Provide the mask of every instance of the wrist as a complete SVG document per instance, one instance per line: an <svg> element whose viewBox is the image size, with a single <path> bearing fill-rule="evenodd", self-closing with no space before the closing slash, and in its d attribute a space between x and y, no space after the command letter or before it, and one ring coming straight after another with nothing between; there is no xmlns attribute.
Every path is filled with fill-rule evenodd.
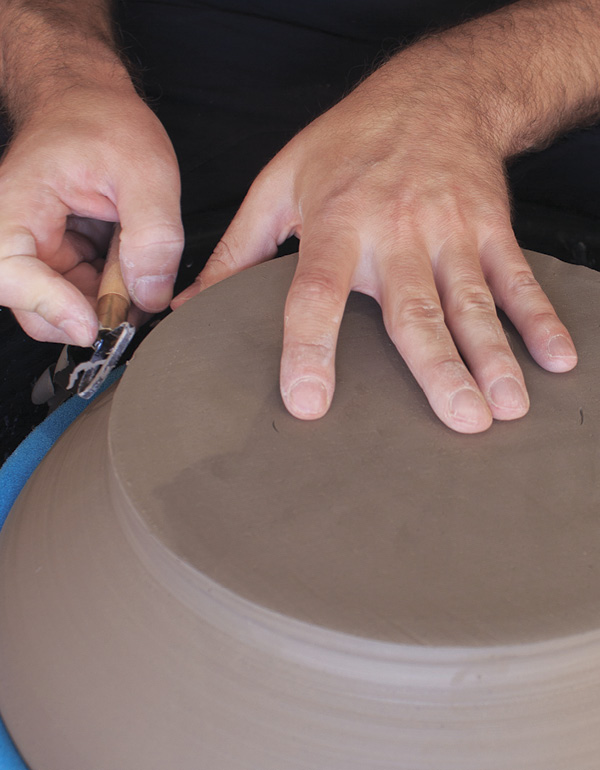
<svg viewBox="0 0 600 770"><path fill-rule="evenodd" d="M15 129L21 128L31 117L57 108L69 92L102 89L127 92L134 90L127 69L116 52L108 19L101 14L84 21L70 16L66 21L59 16L49 16L45 13L7 6L0 13L0 94L6 114Z"/></svg>
<svg viewBox="0 0 600 770"><path fill-rule="evenodd" d="M504 131L499 131L486 103L485 93L490 88L486 83L486 75L480 70L474 73L467 59L450 53L444 44L433 38L428 38L400 52L368 78L356 91L364 90L368 104L375 92L394 110L403 133L409 128L413 147L429 146L433 139L441 150L454 155L464 153L465 160L470 158L478 146L483 151L477 155L484 157L496 167L502 168L506 155L507 140Z"/></svg>

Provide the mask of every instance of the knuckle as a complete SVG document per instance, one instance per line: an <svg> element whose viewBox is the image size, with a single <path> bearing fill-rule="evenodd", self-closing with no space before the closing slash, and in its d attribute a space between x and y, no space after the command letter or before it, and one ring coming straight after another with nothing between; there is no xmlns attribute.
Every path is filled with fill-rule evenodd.
<svg viewBox="0 0 600 770"><path fill-rule="evenodd" d="M323 227L324 232L331 232L332 228L339 229L343 232L352 229L352 223L356 222L363 209L360 204L361 199L364 203L365 198L360 196L360 190L353 186L351 182L347 182L330 191L326 197L311 204L305 196L300 200L301 208L308 213L312 210ZM325 235L325 240L330 243L330 235Z"/></svg>
<svg viewBox="0 0 600 770"><path fill-rule="evenodd" d="M63 298L64 279L56 273L52 272L47 274L44 278L43 284L37 285L25 304L28 306L23 308L40 316L53 325L58 325L63 315L64 296Z"/></svg>
<svg viewBox="0 0 600 770"><path fill-rule="evenodd" d="M444 315L442 309L439 304L427 298L416 297L412 297L404 300L398 307L396 315L396 321L398 326L402 329L412 329L416 327L444 325Z"/></svg>
<svg viewBox="0 0 600 770"><path fill-rule="evenodd" d="M285 350L286 359L295 366L304 366L311 365L312 367L327 368L332 360L334 352L334 346L331 340L324 335L320 340L318 339L305 341L295 340L291 340L286 343Z"/></svg>
<svg viewBox="0 0 600 770"><path fill-rule="evenodd" d="M549 309L545 309L530 314L529 321L534 328L541 330L549 331L557 328L557 323L559 326L559 334L562 325L554 312Z"/></svg>
<svg viewBox="0 0 600 770"><path fill-rule="evenodd" d="M5 260L19 258L35 257L37 249L35 238L31 232L23 227L16 227L10 231L2 233L2 238L0 242L0 260Z"/></svg>
<svg viewBox="0 0 600 770"><path fill-rule="evenodd" d="M482 286L474 284L463 284L457 288L454 292L450 302L453 311L460 315L495 315L495 304L489 291Z"/></svg>
<svg viewBox="0 0 600 770"><path fill-rule="evenodd" d="M236 261L233 255L233 252L228 242L225 238L221 238L215 247L211 255L210 259L213 264L215 263L228 269L236 267Z"/></svg>
<svg viewBox="0 0 600 770"><path fill-rule="evenodd" d="M508 280L507 290L509 294L518 298L523 296L527 296L542 291L539 284L530 269L522 268L512 274Z"/></svg>
<svg viewBox="0 0 600 770"><path fill-rule="evenodd" d="M519 366L509 348L498 345L493 345L486 348L485 352L486 356L485 361L480 365L479 370L481 377L485 380L489 380L505 376L511 376L518 380L522 377Z"/></svg>
<svg viewBox="0 0 600 770"><path fill-rule="evenodd" d="M302 273L295 278L288 296L288 301L293 304L300 302L322 307L331 306L342 306L346 299L344 291L335 275L323 270Z"/></svg>
<svg viewBox="0 0 600 770"><path fill-rule="evenodd" d="M480 208L478 220L479 220L479 228L483 235L481 244L483 248L491 242L499 242L503 243L507 242L514 243L515 238L511 223L510 214L510 210L506 204L502 203L502 205L495 204L491 206L487 205Z"/></svg>
<svg viewBox="0 0 600 770"><path fill-rule="evenodd" d="M134 174L143 175L144 185L162 190L179 186L180 178L179 169L175 157L168 152L159 152L153 154L151 162L146 161L142 167L141 159L137 159L139 164L135 166L132 170Z"/></svg>
<svg viewBox="0 0 600 770"><path fill-rule="evenodd" d="M408 188L399 192L390 200L389 207L389 216L393 218L396 223L409 219L416 219L420 213L424 205L422 200L417 196L412 188Z"/></svg>
<svg viewBox="0 0 600 770"><path fill-rule="evenodd" d="M424 345L433 342L437 344L447 336L447 331L444 314L440 306L430 299L416 298L405 299L395 310L386 326L389 336L396 347L400 350L404 350L415 344L415 340L420 340Z"/></svg>
<svg viewBox="0 0 600 770"><path fill-rule="evenodd" d="M142 251L159 248L173 252L182 251L184 244L184 235L182 227L179 223L164 222L150 225L132 232L124 230L121 236L121 245L123 249L129 252L136 251Z"/></svg>
<svg viewBox="0 0 600 770"><path fill-rule="evenodd" d="M446 383L454 388L469 385L469 381L466 369L463 363L456 357L447 355L439 359L432 361L429 368L429 374L432 382L437 382Z"/></svg>

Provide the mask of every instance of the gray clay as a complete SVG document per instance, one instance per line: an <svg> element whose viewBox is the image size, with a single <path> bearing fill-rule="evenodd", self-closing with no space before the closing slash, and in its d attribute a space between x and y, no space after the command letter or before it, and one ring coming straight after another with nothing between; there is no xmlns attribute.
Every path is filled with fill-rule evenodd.
<svg viewBox="0 0 600 770"><path fill-rule="evenodd" d="M162 323L141 347L119 386L94 403L60 440L20 496L0 541L0 710L32 770L156 770L168 767L189 770L596 770L600 745L600 540L598 487L600 274L528 253L535 272L576 341L581 361L572 374L551 375L534 364L509 323L506 331L524 371L532 402L530 414L516 423L496 423L485 435L456 435L438 421L384 332L376 303L352 294L342 326L337 364L338 384L332 410L319 422L300 422L285 413L277 382L284 299L295 265L292 257L255 268L208 290Z"/></svg>

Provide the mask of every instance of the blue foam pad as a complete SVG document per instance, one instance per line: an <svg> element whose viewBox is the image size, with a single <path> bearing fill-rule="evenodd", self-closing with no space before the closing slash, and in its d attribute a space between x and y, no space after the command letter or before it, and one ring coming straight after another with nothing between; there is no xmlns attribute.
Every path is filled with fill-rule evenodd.
<svg viewBox="0 0 600 770"><path fill-rule="evenodd" d="M35 469L58 438L86 407L90 403L104 390L117 380L126 368L122 366L113 371L97 394L88 400L75 396L66 401L29 434L0 468L0 529L4 523L15 501L24 485ZM0 718L0 770L28 770L13 743Z"/></svg>

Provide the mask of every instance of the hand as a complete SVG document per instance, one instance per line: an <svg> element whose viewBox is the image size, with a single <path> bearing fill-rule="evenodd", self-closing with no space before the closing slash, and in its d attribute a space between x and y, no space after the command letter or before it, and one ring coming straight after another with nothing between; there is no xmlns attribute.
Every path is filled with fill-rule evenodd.
<svg viewBox="0 0 600 770"><path fill-rule="evenodd" d="M174 308L202 289L274 255L278 245L293 233L300 238L299 264L286 303L280 390L287 409L298 418L315 419L326 413L333 395L335 346L348 291L356 290L374 297L382 307L386 329L440 419L450 427L465 434L487 429L493 418L507 420L523 417L530 405L522 373L510 349L495 310L495 302L511 318L538 364L551 371L566 371L576 364L576 353L570 336L532 275L512 233L501 153L466 99L416 80L392 78L385 68L372 75L356 91L297 135L257 177L241 208L195 284L171 303Z"/></svg>
<svg viewBox="0 0 600 770"><path fill-rule="evenodd" d="M38 340L91 345L99 329L94 310L102 263L98 258L105 253L113 222L122 222L120 257L123 274L134 304L143 311L156 312L168 306L183 245L183 235L179 207L179 176L175 155L163 126L130 87L72 87L31 115L19 129L0 165L0 304L10 307L25 331Z"/></svg>

